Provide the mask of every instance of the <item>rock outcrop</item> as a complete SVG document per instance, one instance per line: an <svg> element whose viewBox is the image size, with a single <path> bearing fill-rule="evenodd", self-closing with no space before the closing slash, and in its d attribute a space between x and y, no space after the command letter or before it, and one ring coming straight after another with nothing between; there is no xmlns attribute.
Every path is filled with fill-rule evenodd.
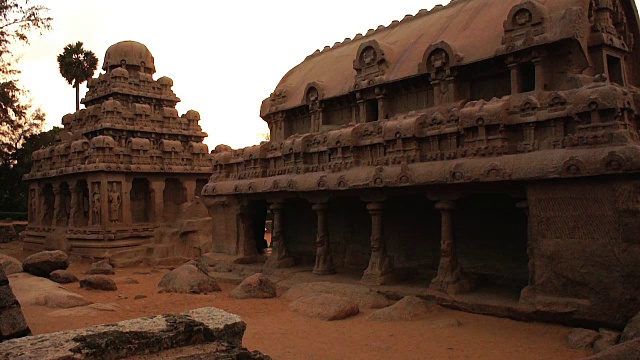
<svg viewBox="0 0 640 360"><path fill-rule="evenodd" d="M84 274L91 275L114 275L115 273L113 266L110 264L108 259L105 259L94 263L92 263L91 268Z"/></svg>
<svg viewBox="0 0 640 360"><path fill-rule="evenodd" d="M6 275L3 266L0 266L0 342L10 339L31 335L30 330L25 320L21 310L20 304L13 293Z"/></svg>
<svg viewBox="0 0 640 360"><path fill-rule="evenodd" d="M5 274L8 276L9 275L23 271L22 263L18 260L10 256L2 254L0 254L0 266L4 267Z"/></svg>
<svg viewBox="0 0 640 360"><path fill-rule="evenodd" d="M90 290L96 290L113 291L117 290L117 286L113 280L103 275L93 275L85 278L80 281L80 287Z"/></svg>
<svg viewBox="0 0 640 360"><path fill-rule="evenodd" d="M24 271L36 276L44 277L48 277L50 273L56 270L66 270L69 265L67 254L58 250L53 251L44 251L31 255L24 260L22 264Z"/></svg>
<svg viewBox="0 0 640 360"><path fill-rule="evenodd" d="M370 315L369 314L368 320L381 321L414 321L423 320L435 312L439 311L439 307L414 296L406 296L396 303L388 307L377 310Z"/></svg>
<svg viewBox="0 0 640 360"><path fill-rule="evenodd" d="M235 299L260 298L272 298L276 297L276 288L274 283L268 278L261 273L257 273L246 278L242 283L232 290L229 296Z"/></svg>
<svg viewBox="0 0 640 360"><path fill-rule="evenodd" d="M198 267L192 263L188 263L177 268L166 274L161 280L158 286L162 288L161 292L178 293L190 293L197 294L221 291L219 285L203 271Z"/></svg>
<svg viewBox="0 0 640 360"><path fill-rule="evenodd" d="M60 284L66 284L71 283L78 282L78 278L72 273L67 270L56 270L52 272L51 272L49 276L50 280Z"/></svg>
<svg viewBox="0 0 640 360"><path fill-rule="evenodd" d="M319 319L327 321L340 320L359 314L359 310L358 305L354 302L346 298L329 294L320 294L318 295L302 297L298 299L290 304L290 309L305 316Z"/></svg>
<svg viewBox="0 0 640 360"><path fill-rule="evenodd" d="M141 355L156 354L169 349L200 344L223 345L240 349L246 325L240 317L215 308L201 308L177 315L163 315L129 320L107 325L99 325L77 330L65 331L10 340L0 344L0 353L4 359L43 360L82 359L118 359Z"/></svg>
<svg viewBox="0 0 640 360"><path fill-rule="evenodd" d="M31 275L23 272L9 276L9 280L15 295L23 306L32 305L44 306L50 308L69 308L88 305L93 303L80 295L68 290L59 284L48 279Z"/></svg>
<svg viewBox="0 0 640 360"><path fill-rule="evenodd" d="M389 300L384 296L364 286L337 283L323 282L314 282L312 283L301 283L293 286L282 295L285 300L294 301L302 297L324 294L329 294L338 296L349 299L356 303L361 308L380 309L392 305L393 301Z"/></svg>

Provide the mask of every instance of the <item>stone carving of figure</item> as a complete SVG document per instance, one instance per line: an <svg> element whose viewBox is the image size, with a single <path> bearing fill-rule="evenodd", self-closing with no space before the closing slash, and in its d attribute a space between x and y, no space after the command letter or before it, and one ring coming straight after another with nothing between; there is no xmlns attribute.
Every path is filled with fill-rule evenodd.
<svg viewBox="0 0 640 360"><path fill-rule="evenodd" d="M109 215L111 223L118 223L119 219L119 213L121 202L121 196L116 187L116 183L113 183L108 195L109 209Z"/></svg>
<svg viewBox="0 0 640 360"><path fill-rule="evenodd" d="M96 192L93 193L92 200L92 209L94 224L98 225L101 224L101 200L100 193L96 191Z"/></svg>

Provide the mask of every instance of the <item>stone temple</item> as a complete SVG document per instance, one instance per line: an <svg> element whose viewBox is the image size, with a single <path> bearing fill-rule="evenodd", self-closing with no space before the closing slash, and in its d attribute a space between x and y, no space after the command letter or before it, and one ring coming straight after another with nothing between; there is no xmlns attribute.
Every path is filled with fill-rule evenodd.
<svg viewBox="0 0 640 360"><path fill-rule="evenodd" d="M314 52L284 76L272 94L262 104L260 114L270 127L270 141L236 151L222 146L213 151L213 174L201 193L213 221L213 251L243 257L253 255L263 237L268 209L273 216L272 251L264 266L274 268L309 266L317 276L335 273L356 274L367 284L413 283L462 302L466 293L489 294L505 299L506 306L598 323L621 324L640 310L640 140L640 33L637 10L633 0L454 0L448 5L425 10ZM38 189L44 209L54 209L54 190L47 191L41 174ZM108 196L106 177L100 184L103 196ZM56 149L46 155L54 162ZM88 187L98 180L88 179Z"/></svg>
<svg viewBox="0 0 640 360"><path fill-rule="evenodd" d="M152 241L155 228L160 224L171 224L177 219L181 204L188 202L200 193L211 173L211 156L203 140L207 135L199 126L200 114L192 110L179 117L175 106L180 100L172 90L173 82L168 76L153 80L155 69L153 56L144 45L133 41L125 41L113 45L106 51L102 74L88 81L88 91L82 102L86 108L62 118L63 128L60 143L32 153L32 172L24 177L29 184L29 225L24 234L24 250L62 249L79 256L106 257L115 252L139 247Z"/></svg>

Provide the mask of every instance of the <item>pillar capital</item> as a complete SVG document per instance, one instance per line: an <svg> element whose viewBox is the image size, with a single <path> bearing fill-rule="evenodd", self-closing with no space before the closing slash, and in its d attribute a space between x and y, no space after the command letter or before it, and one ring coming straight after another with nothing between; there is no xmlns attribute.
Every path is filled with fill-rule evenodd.
<svg viewBox="0 0 640 360"><path fill-rule="evenodd" d="M371 213L372 212L378 212L383 210L384 208L384 204L381 202L373 201L375 202L370 202L366 205L366 209Z"/></svg>
<svg viewBox="0 0 640 360"><path fill-rule="evenodd" d="M519 209L527 210L529 209L529 205L528 200L522 200L516 203L516 207Z"/></svg>
<svg viewBox="0 0 640 360"><path fill-rule="evenodd" d="M442 201L438 201L435 205L435 208L438 210L451 210L455 209L455 202L451 200L440 200Z"/></svg>
<svg viewBox="0 0 640 360"><path fill-rule="evenodd" d="M281 210L284 208L284 204L281 202L274 202L269 205L269 209L272 210L276 211Z"/></svg>
<svg viewBox="0 0 640 360"><path fill-rule="evenodd" d="M315 211L326 211L328 208L328 203L326 202L317 202L319 203L314 203L312 206L312 210Z"/></svg>

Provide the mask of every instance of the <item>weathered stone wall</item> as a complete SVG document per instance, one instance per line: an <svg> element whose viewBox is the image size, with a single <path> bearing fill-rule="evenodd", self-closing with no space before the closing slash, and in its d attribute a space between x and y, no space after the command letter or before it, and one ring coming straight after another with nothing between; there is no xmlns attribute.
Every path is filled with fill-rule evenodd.
<svg viewBox="0 0 640 360"><path fill-rule="evenodd" d="M0 264L0 342L10 339L26 336L31 334L30 330L23 316L19 302L15 297L12 291L3 266Z"/></svg>
<svg viewBox="0 0 640 360"><path fill-rule="evenodd" d="M238 245L239 231L240 227L238 223L239 205L236 199L227 196L226 201L213 204L207 204L207 209L212 220L212 247L211 251L219 253L234 255L238 254Z"/></svg>
<svg viewBox="0 0 640 360"><path fill-rule="evenodd" d="M604 321L622 326L630 318L640 310L640 261L640 233L635 230L640 222L640 182L637 176L617 179L607 178L559 181L528 186L528 196L530 212L530 238L534 260L530 269L533 273L534 291L537 304L543 295L559 298L555 302L569 312L575 312L575 316L591 320Z"/></svg>

